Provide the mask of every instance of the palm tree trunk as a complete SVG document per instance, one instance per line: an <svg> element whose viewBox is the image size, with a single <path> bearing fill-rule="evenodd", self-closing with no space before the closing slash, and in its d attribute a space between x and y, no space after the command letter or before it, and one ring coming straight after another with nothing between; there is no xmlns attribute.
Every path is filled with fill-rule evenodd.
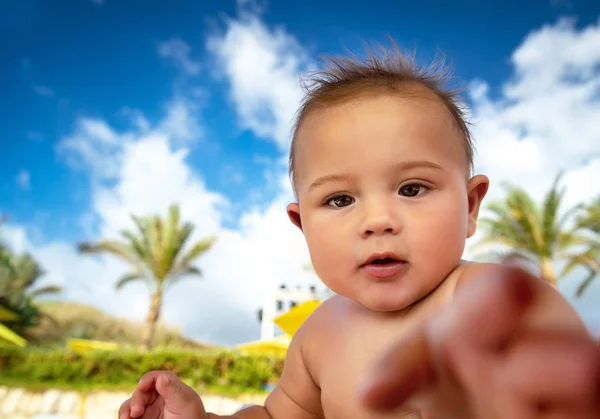
<svg viewBox="0 0 600 419"><path fill-rule="evenodd" d="M543 280L553 287L556 288L557 285L556 278L552 264L552 261L546 258L542 259L540 264L541 270L541 275Z"/></svg>
<svg viewBox="0 0 600 419"><path fill-rule="evenodd" d="M162 301L162 288L159 284L156 291L152 296L148 314L144 331L142 338L142 347L144 350L148 350L152 347L154 335L155 330L157 322L159 318L161 309Z"/></svg>

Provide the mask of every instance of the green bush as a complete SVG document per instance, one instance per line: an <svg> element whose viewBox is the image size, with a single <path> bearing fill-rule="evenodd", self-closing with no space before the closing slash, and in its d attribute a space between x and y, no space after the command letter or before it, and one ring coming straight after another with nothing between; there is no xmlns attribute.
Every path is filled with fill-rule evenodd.
<svg viewBox="0 0 600 419"><path fill-rule="evenodd" d="M142 375L151 370L170 370L191 386L198 389L235 389L239 391L261 391L266 383L278 380L283 368L283 359L257 356L244 356L230 352L204 352L183 350L156 351L147 353L122 351L112 352L92 352L84 354L72 353L60 349L18 348L0 347L0 382L37 387L65 387L79 389L101 389L134 388Z"/></svg>

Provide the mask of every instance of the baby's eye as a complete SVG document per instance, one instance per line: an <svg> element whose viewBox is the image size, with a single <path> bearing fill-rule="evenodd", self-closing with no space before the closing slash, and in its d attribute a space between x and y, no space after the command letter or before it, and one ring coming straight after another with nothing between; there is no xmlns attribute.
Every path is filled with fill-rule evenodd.
<svg viewBox="0 0 600 419"><path fill-rule="evenodd" d="M336 207L344 207L348 205L350 205L354 202L353 198L347 195L339 195L334 197L327 201L327 204Z"/></svg>
<svg viewBox="0 0 600 419"><path fill-rule="evenodd" d="M427 188L426 186L419 184L409 184L402 186L399 191L400 195L407 197L415 197L425 192Z"/></svg>

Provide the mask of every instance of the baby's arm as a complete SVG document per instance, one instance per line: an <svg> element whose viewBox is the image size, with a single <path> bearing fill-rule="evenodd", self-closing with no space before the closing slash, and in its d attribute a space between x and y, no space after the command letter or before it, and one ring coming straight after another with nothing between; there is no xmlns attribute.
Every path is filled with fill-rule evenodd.
<svg viewBox="0 0 600 419"><path fill-rule="evenodd" d="M309 319L296 333L288 349L283 372L278 384L271 394L267 397L264 408L270 414L264 418L281 419L314 419L323 418L320 389L315 382L307 365L307 354L305 350L305 343L309 337L310 329L315 325ZM242 414L238 419L254 419L254 416L246 416Z"/></svg>
<svg viewBox="0 0 600 419"><path fill-rule="evenodd" d="M305 324L296 334L289 347L282 376L274 391L268 396L264 406L252 406L242 410L231 416L220 416L206 411L198 394L172 373L165 371L151 371L142 377L132 397L123 403L119 411L119 419L152 419L159 417L166 419L292 419L322 419L320 400L320 390L313 380L306 365L302 348L306 339L307 329Z"/></svg>
<svg viewBox="0 0 600 419"><path fill-rule="evenodd" d="M237 419L318 419L323 418L320 401L320 390L314 381L307 367L303 350L303 346L307 333L307 328L311 328L309 324L305 324L296 333L288 349L283 372L278 384L273 391L267 398L264 406L252 406L237 412L234 416L224 417L208 413L208 419L226 418Z"/></svg>

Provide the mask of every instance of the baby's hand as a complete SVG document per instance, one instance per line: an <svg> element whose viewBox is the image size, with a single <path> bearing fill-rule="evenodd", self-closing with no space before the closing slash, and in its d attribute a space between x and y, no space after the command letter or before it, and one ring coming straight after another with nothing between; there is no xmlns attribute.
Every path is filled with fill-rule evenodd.
<svg viewBox="0 0 600 419"><path fill-rule="evenodd" d="M166 371L153 371L144 375L140 380L131 398L125 401L119 409L119 419L205 419L206 413L202 401L196 392L184 383L174 374Z"/></svg>
<svg viewBox="0 0 600 419"><path fill-rule="evenodd" d="M438 315L393 346L374 367L366 382L361 397L366 407L381 411L391 411L408 401L421 409L424 417L474 419L512 419L555 418L600 419L600 349L595 341L580 329L546 326L561 323L554 320L546 323L544 328L529 328L532 318L553 318L548 314L573 315L564 309L565 305L539 303L550 296L547 285L540 286L539 280L518 269L502 268L487 277L472 281L459 290L453 301Z"/></svg>

